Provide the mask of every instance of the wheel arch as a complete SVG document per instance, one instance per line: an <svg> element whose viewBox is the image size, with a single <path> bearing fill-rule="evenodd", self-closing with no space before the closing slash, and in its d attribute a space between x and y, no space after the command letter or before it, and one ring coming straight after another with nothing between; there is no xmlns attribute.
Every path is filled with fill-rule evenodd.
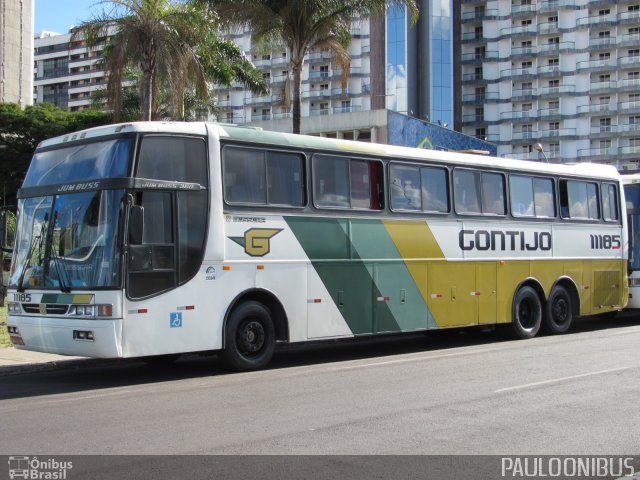
<svg viewBox="0 0 640 480"><path fill-rule="evenodd" d="M575 316L580 316L580 297L579 290L577 286L571 277L566 276L562 276L557 279L551 287L550 292L557 286L561 286L566 290L570 297L571 301L571 306Z"/></svg>
<svg viewBox="0 0 640 480"><path fill-rule="evenodd" d="M542 305L545 303L547 298L544 291L543 287L537 279L533 277L529 277L519 283L516 287L513 292L512 299L512 307L517 294L520 289L526 286L533 288L537 294Z"/></svg>
<svg viewBox="0 0 640 480"><path fill-rule="evenodd" d="M225 333L229 317L236 307L245 302L250 301L254 301L262 304L269 309L275 329L276 337L276 341L280 341L289 342L289 324L285 309L282 304L273 293L263 289L251 289L243 292L236 296L227 309L224 319L222 332L223 348L225 347Z"/></svg>

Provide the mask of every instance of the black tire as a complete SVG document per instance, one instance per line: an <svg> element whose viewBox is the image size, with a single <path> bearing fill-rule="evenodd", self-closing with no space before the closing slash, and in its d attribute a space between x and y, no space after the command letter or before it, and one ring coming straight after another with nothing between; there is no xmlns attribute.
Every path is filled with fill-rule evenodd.
<svg viewBox="0 0 640 480"><path fill-rule="evenodd" d="M235 371L247 371L261 368L267 365L273 355L275 347L275 330L270 311L263 304L253 301L249 301L239 305L231 312L226 325L224 336L225 342L221 357L226 366Z"/></svg>
<svg viewBox="0 0 640 480"><path fill-rule="evenodd" d="M560 334L568 331L573 320L573 308L570 295L564 287L560 286L554 286L545 305L545 313L543 321L543 329L546 333L553 334Z"/></svg>
<svg viewBox="0 0 640 480"><path fill-rule="evenodd" d="M518 290L513 300L512 315L511 332L514 337L520 339L529 339L535 337L541 327L542 319L542 306L538 295L534 289L528 286L524 286Z"/></svg>

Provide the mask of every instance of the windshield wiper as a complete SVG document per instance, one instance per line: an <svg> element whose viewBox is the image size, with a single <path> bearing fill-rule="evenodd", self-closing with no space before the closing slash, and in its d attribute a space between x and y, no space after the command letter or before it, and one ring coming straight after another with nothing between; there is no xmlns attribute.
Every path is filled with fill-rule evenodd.
<svg viewBox="0 0 640 480"><path fill-rule="evenodd" d="M61 265L61 259L59 255L56 251L55 245L51 245L49 249L49 253L50 257L46 260L49 264L52 258L55 262L56 270L58 274L59 289L64 293L69 293L71 289L63 278L62 274L63 270L66 276L66 271ZM53 231L56 225L58 217L58 212L56 211L53 218L52 225L51 242L53 242Z"/></svg>
<svg viewBox="0 0 640 480"><path fill-rule="evenodd" d="M44 234L45 230L45 226L48 220L48 213L45 213L42 224L41 228L40 235L34 237L29 247L22 269L18 282L17 291L21 293L25 291L24 280L28 266L29 262L37 244L41 246L42 238Z"/></svg>

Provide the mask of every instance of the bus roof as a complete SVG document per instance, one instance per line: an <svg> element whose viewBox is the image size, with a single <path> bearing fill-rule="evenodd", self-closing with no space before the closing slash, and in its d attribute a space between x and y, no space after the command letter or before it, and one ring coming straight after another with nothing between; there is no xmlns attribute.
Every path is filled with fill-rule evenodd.
<svg viewBox="0 0 640 480"><path fill-rule="evenodd" d="M220 138L259 144L267 144L290 147L318 149L340 153L368 154L395 158L399 157L419 161L435 161L460 165L493 167L499 169L586 177L620 179L620 175L614 166L594 163L562 164L553 164L489 156L482 154L422 149L323 137L268 131L258 128L219 123L199 122L131 122L98 127L46 140L40 143L39 148L49 147L63 143L129 132L152 133L172 133L206 135L208 130L214 130Z"/></svg>

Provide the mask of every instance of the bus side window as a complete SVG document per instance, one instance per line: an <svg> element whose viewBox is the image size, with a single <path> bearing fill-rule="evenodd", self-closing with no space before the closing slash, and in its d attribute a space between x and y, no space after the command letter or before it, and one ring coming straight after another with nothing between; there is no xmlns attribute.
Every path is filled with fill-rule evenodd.
<svg viewBox="0 0 640 480"><path fill-rule="evenodd" d="M599 204L597 190L597 185L594 183L581 181L561 180L560 187L561 211L563 218L571 218L596 220L600 218L599 213Z"/></svg>
<svg viewBox="0 0 640 480"><path fill-rule="evenodd" d="M618 200L617 189L616 185L612 184L606 184L606 183L602 185L602 201L603 217L605 221L619 221L618 208Z"/></svg>
<svg viewBox="0 0 640 480"><path fill-rule="evenodd" d="M483 172L481 173L482 187L482 213L487 214L500 215L504 215L506 211L504 197L504 178L502 174Z"/></svg>
<svg viewBox="0 0 640 480"><path fill-rule="evenodd" d="M462 170L456 169L454 172L454 194L455 208L457 213L481 213L480 206L480 198L478 185L480 173L468 170Z"/></svg>

